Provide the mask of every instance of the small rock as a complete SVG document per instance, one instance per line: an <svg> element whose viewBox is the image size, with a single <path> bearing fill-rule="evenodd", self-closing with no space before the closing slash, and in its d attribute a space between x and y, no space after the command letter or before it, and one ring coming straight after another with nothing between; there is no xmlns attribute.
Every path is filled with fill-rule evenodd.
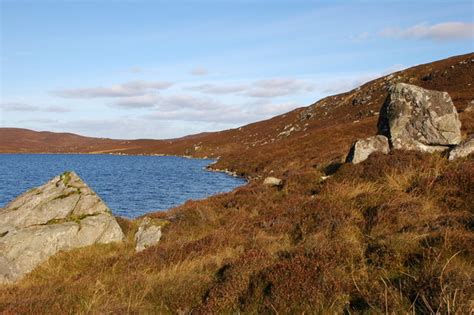
<svg viewBox="0 0 474 315"><path fill-rule="evenodd" d="M468 106L464 109L464 112L473 112L474 110L474 100L472 100Z"/></svg>
<svg viewBox="0 0 474 315"><path fill-rule="evenodd" d="M266 177L263 183L264 185L269 186L281 186L282 184L282 180L275 177Z"/></svg>
<svg viewBox="0 0 474 315"><path fill-rule="evenodd" d="M471 135L471 136L460 144L455 147L449 152L449 156L448 159L450 160L454 160L460 158L466 157L471 154L474 153L474 135Z"/></svg>
<svg viewBox="0 0 474 315"><path fill-rule="evenodd" d="M388 139L384 136L380 135L375 136L360 140L357 140L352 146L347 158L347 162L354 163L352 164L357 164L367 159L372 153L377 152L381 152L385 154L388 154L390 150Z"/></svg>
<svg viewBox="0 0 474 315"><path fill-rule="evenodd" d="M146 217L141 222L139 226L138 230L135 235L136 246L135 249L136 252L140 252L149 247L155 245L160 241L162 234L161 230L161 226L157 222L153 222L150 218Z"/></svg>

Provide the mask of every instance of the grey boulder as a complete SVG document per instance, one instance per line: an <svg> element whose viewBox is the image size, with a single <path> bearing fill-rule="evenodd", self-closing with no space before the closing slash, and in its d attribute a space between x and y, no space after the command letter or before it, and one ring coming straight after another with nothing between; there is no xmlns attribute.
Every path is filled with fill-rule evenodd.
<svg viewBox="0 0 474 315"><path fill-rule="evenodd" d="M352 164L357 164L367 159L372 153L376 152L380 152L385 154L389 154L390 148L388 138L382 135L377 135L365 139L357 140L352 146L347 158L347 162L354 163Z"/></svg>
<svg viewBox="0 0 474 315"><path fill-rule="evenodd" d="M136 246L135 249L136 252L140 252L149 247L155 245L160 241L162 234L161 230L161 226L158 222L154 222L154 221L147 217L141 221L137 232L135 235Z"/></svg>
<svg viewBox="0 0 474 315"><path fill-rule="evenodd" d="M452 149L449 153L449 155L448 159L450 160L454 160L460 158L466 157L471 154L474 153L474 135L471 135L470 137L457 146Z"/></svg>
<svg viewBox="0 0 474 315"><path fill-rule="evenodd" d="M42 186L33 189L21 195L0 211L0 283L10 283L18 280L57 252L102 243L122 241L124 235L119 225L104 202L73 172L67 172L54 178Z"/></svg>
<svg viewBox="0 0 474 315"><path fill-rule="evenodd" d="M390 88L388 97L384 105L379 123L379 133L389 135L393 148L398 149L432 152L445 150L449 146L455 145L461 143L461 123L458 117L458 114L448 93L423 89L420 87L403 83L398 83Z"/></svg>

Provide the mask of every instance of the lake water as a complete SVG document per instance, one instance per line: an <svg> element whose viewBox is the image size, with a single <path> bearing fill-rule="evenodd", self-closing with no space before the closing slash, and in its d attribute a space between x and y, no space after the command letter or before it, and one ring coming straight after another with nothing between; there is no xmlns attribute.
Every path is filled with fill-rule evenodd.
<svg viewBox="0 0 474 315"><path fill-rule="evenodd" d="M34 187L40 186L55 176L69 170L75 171L107 204L114 214L131 218L153 211L165 210L181 204L190 199L201 199L214 194L230 191L246 182L243 178L232 177L223 173L205 171L205 167L214 160L189 159L177 157L161 156L139 156L93 155L48 154L0 154L0 207L4 207L12 200L24 192Z"/></svg>

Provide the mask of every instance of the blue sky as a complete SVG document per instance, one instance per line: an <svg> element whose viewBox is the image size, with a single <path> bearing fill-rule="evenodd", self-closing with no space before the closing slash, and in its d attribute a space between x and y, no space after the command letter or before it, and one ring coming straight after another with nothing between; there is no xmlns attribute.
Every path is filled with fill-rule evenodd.
<svg viewBox="0 0 474 315"><path fill-rule="evenodd" d="M199 132L227 129L274 116L298 107L309 105L324 96L345 91L373 78L407 67L474 51L474 1L464 1L203 1L1 1L1 93L0 126L64 132L72 132L90 136L121 138L171 138Z"/></svg>

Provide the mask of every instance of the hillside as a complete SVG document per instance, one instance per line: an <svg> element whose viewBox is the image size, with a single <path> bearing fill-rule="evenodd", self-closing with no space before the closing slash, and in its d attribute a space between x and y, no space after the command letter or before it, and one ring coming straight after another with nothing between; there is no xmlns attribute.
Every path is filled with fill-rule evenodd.
<svg viewBox="0 0 474 315"><path fill-rule="evenodd" d="M71 134L44 132L36 132L24 129L0 128L0 152L61 153L114 153L137 154L164 154L187 155L198 157L222 157L221 162L216 167L233 169L243 175L261 175L275 168L282 168L282 164L293 163L303 158L305 163L319 162L339 157L346 153L347 146L356 139L375 133L379 111L387 95L388 88L392 83L402 82L414 84L428 89L447 91L460 112L474 100L473 76L474 70L474 53L471 53L417 66L376 79L348 92L324 98L313 104L270 119L234 129L188 136L179 139L159 140L118 140L84 137ZM474 129L474 120L471 114L461 112L460 117L463 124L463 133L471 133ZM248 160L241 157L252 158Z"/></svg>
<svg viewBox="0 0 474 315"><path fill-rule="evenodd" d="M429 89L448 91L459 112L463 135L474 134L474 111L463 111L474 101L474 52L411 68L371 81L351 91L322 99L314 104L268 120L229 130L164 141L152 140L127 141L87 138L69 134L40 133L16 129L1 129L0 134L0 152L53 152L151 154L174 154L201 157L221 157L213 167L233 171L252 180L245 187L200 201L192 201L169 211L148 215L166 222L160 243L137 254L133 251L133 236L137 228L137 222L118 219L129 241L121 245L98 245L57 255L38 268L18 284L0 288L0 309L13 313L63 313L67 312L96 313L263 313L267 314L306 313L423 313L466 314L472 309L474 269L472 245L474 241L474 160L472 156L451 163L440 154L394 151L387 155L375 154L359 165L342 164L353 140L376 134L379 114L391 84L399 82L411 83ZM271 174L283 179L283 187L265 187L260 179Z"/></svg>

